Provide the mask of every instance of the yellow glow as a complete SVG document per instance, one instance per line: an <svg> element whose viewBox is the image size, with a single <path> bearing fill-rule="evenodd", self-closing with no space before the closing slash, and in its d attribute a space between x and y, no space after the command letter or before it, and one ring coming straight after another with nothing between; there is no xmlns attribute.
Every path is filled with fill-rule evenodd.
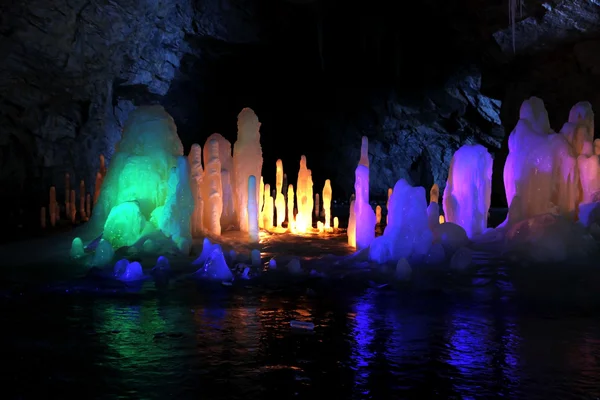
<svg viewBox="0 0 600 400"><path fill-rule="evenodd" d="M334 217L333 221L334 229L338 229L339 227L339 221L338 217Z"/></svg>
<svg viewBox="0 0 600 400"><path fill-rule="evenodd" d="M439 223L441 224L445 223L445 219L443 215L440 215L439 218Z"/></svg>

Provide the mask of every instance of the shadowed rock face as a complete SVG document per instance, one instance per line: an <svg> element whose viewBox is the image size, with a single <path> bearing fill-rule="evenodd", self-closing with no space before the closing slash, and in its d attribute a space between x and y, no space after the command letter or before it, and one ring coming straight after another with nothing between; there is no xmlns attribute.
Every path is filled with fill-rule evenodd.
<svg viewBox="0 0 600 400"><path fill-rule="evenodd" d="M134 103L158 99L167 94L180 66L181 59L187 55L194 58L202 58L200 42L207 39L233 43L252 43L258 40L258 30L254 19L252 2L243 0L230 1L210 0L199 2L188 0L132 0L106 1L95 0L49 1L33 0L0 6L0 148L0 181L3 187L2 203L33 203L39 206L39 198L34 200L23 195L45 196L50 184L56 184L58 194L62 193L65 171L74 176L72 186L81 179L85 179L89 191L93 192L94 177L99 165L99 153L110 159L127 115L134 107Z"/></svg>
<svg viewBox="0 0 600 400"><path fill-rule="evenodd" d="M334 198L350 196L362 135L370 137L371 196L385 198L387 190L400 178L428 187L435 182L443 190L452 153L464 143L483 143L495 156L495 203L502 200L501 172L506 151L505 133L515 125L521 101L535 94L545 100L554 130L559 130L573 104L586 99L600 111L599 73L600 21L598 2L585 0L526 1L523 16L517 22L514 57L505 1L433 0L390 6L379 2L357 5L333 1L170 0L60 1L31 1L0 4L0 204L14 214L21 208L36 221L39 207L47 203L48 186L56 184L59 203L63 203L64 172L71 172L73 188L84 178L91 193L101 153L109 160L128 114L138 105L161 103L173 115L185 148L226 127L211 117L215 108L229 104L232 128L239 109L258 101L257 115L265 121L263 142L273 141L265 153L275 153L291 134L304 138L291 152L306 153L319 191L326 177L332 179ZM213 74L225 74L221 61L236 54L244 54L243 62L229 62L227 71L233 82L227 93L220 91ZM291 123L285 109L303 110L301 120ZM250 77L233 77L251 62L255 63ZM238 85L238 81L255 79L258 84ZM264 163L271 166L280 153ZM263 100L249 101L260 92ZM235 95L236 101L222 100Z"/></svg>

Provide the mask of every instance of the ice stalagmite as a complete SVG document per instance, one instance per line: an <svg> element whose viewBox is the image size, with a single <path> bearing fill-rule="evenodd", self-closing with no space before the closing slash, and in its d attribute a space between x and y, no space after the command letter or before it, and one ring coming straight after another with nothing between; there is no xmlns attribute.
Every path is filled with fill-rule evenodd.
<svg viewBox="0 0 600 400"><path fill-rule="evenodd" d="M241 231L248 232L248 211L247 207L248 199L248 179L252 174L256 177L260 177L263 163L262 152L260 141L260 123L256 115L252 109L248 108L244 108L238 116L238 135L237 140L234 145L233 156L236 213ZM255 195L257 202L259 195L257 187Z"/></svg>
<svg viewBox="0 0 600 400"><path fill-rule="evenodd" d="M191 225L192 235L195 237L201 235L203 231L204 203L202 194L203 182L202 151L201 147L197 144L193 144L188 157L188 161L190 165L190 185L192 194L194 201L194 206L191 221Z"/></svg>
<svg viewBox="0 0 600 400"><path fill-rule="evenodd" d="M296 230L300 233L306 233L312 224L312 216L311 212L312 208L312 186L309 191L309 184L312 183L310 170L308 170L306 158L303 154L301 157L296 190L297 207L298 211L296 217Z"/></svg>
<svg viewBox="0 0 600 400"><path fill-rule="evenodd" d="M472 238L477 235L483 233L486 228L491 197L492 158L484 146L478 145L465 145L455 152L450 165L447 182L443 198L444 213L447 221L458 224L465 229L468 237ZM439 219L439 215L430 215L430 224Z"/></svg>
<svg viewBox="0 0 600 400"><path fill-rule="evenodd" d="M293 185L289 183L287 194L287 211L288 227L288 231L293 232L291 231L295 231L294 207L294 194Z"/></svg>
<svg viewBox="0 0 600 400"><path fill-rule="evenodd" d="M259 243L258 211L257 201L256 197L252 196L251 194L256 192L256 177L252 174L248 179L248 191L249 195L247 197L248 221L249 235L250 242L255 243Z"/></svg>
<svg viewBox="0 0 600 400"><path fill-rule="evenodd" d="M284 177L282 160L278 159L276 163L276 195L275 199L276 217L276 227L281 228L283 223L285 219L285 211L286 207L285 200L284 196L282 192L283 188L283 183Z"/></svg>
<svg viewBox="0 0 600 400"><path fill-rule="evenodd" d="M233 194L233 160L231 143L221 135L217 133L214 133L207 138L204 147L204 149L211 140L216 140L218 143L219 152L218 156L221 166L220 177L221 175L222 198L223 206L221 218L221 225L224 229L236 224L235 223L234 201ZM205 151L203 158L205 167L208 165L209 157Z"/></svg>
<svg viewBox="0 0 600 400"><path fill-rule="evenodd" d="M221 219L223 207L222 195L221 164L219 156L219 141L216 139L211 139L205 146L204 150L205 164L204 190L205 206L204 215L205 219L204 224L206 231L217 236L221 235Z"/></svg>
<svg viewBox="0 0 600 400"><path fill-rule="evenodd" d="M357 167L355 174L355 189L356 197L354 205L355 229L356 247L360 250L368 247L375 237L376 216L374 211L369 202L369 168L362 164Z"/></svg>
<svg viewBox="0 0 600 400"><path fill-rule="evenodd" d="M323 203L323 207L325 215L325 224L324 226L326 230L331 229L331 207L332 191L330 179L326 179L322 194Z"/></svg>
<svg viewBox="0 0 600 400"><path fill-rule="evenodd" d="M369 255L370 259L379 263L392 261L397 262L403 258L414 257L418 259L425 256L429 251L432 245L433 235L428 225L427 206L424 188L420 187L412 187L403 179L396 183L389 201L388 216L388 222L383 235L374 239L370 246Z"/></svg>

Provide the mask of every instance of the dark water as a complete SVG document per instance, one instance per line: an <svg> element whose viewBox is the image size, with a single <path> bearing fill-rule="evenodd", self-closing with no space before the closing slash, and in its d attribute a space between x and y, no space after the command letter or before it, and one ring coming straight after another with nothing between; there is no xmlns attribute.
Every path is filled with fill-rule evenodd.
<svg viewBox="0 0 600 400"><path fill-rule="evenodd" d="M167 398L188 399L310 398L355 399L495 399L596 399L600 397L600 322L597 279L548 274L542 279L497 275L492 279L474 276L440 286L424 285L417 280L403 286L376 288L313 280L275 286L200 286L189 280L177 281L165 289L156 289L150 280L137 290L98 291L93 288L74 294L59 288L46 293L25 289L7 294L0 301L0 322L2 339L2 398L163 399ZM312 321L316 326L312 333L295 332L289 327L292 320Z"/></svg>

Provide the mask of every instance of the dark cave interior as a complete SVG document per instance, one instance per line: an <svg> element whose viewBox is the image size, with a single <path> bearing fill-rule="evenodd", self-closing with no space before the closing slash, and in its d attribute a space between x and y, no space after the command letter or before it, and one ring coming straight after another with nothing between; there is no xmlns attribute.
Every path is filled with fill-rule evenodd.
<svg viewBox="0 0 600 400"><path fill-rule="evenodd" d="M335 199L347 199L352 192L353 173L363 134L370 139L371 197L380 202L388 190L400 177L426 187L436 182L443 190L452 153L464 143L482 143L495 157L492 205L505 206L501 174L507 151L505 138L517 121L520 102L533 95L544 99L554 129L558 132L572 104L585 99L598 107L600 75L596 62L600 41L600 11L583 0L552 1L552 8L539 1L528 2L516 24L514 52L505 1L480 2L457 0L442 3L430 0L406 4L384 1L355 4L331 0L248 1L244 0L212 1L131 2L122 0L110 6L95 1L67 6L37 3L1 6L0 41L4 52L0 98L0 157L3 205L10 209L9 225L27 220L36 225L38 208L46 202L48 188L54 184L60 194L64 172L93 183L100 153L109 158L125 118L133 105L161 103L174 118L186 152L193 142L202 144L211 133L219 132L234 144L236 136L236 116L244 106L254 109L262 123L263 173L266 182L274 181L276 159L281 158L290 183L295 181L300 155L306 154L317 190L330 177ZM578 31L567 28L569 19L578 21ZM97 36L111 45L98 46Z"/></svg>

